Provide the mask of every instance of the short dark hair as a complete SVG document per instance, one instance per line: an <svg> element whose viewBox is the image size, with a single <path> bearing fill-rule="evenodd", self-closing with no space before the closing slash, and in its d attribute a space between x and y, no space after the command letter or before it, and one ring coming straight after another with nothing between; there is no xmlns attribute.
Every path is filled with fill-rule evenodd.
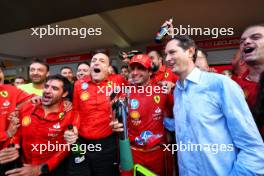
<svg viewBox="0 0 264 176"><path fill-rule="evenodd" d="M121 71L123 68L128 69L128 65L122 65L121 67Z"/></svg>
<svg viewBox="0 0 264 176"><path fill-rule="evenodd" d="M117 73L118 75L118 68L116 66L112 65L111 65L116 75Z"/></svg>
<svg viewBox="0 0 264 176"><path fill-rule="evenodd" d="M256 27L264 27L264 23L260 23L262 24L257 24L246 27L244 31L248 30L249 28Z"/></svg>
<svg viewBox="0 0 264 176"><path fill-rule="evenodd" d="M16 76L15 79L23 79L25 81L27 80L22 76Z"/></svg>
<svg viewBox="0 0 264 176"><path fill-rule="evenodd" d="M203 54L204 54L206 58L208 57L208 53L204 50L201 48L197 48L197 53L199 51Z"/></svg>
<svg viewBox="0 0 264 176"><path fill-rule="evenodd" d="M102 54L108 57L109 63L110 66L112 63L112 61L108 54L104 51L100 50L96 50L98 51L95 51L92 57L92 58L97 54Z"/></svg>
<svg viewBox="0 0 264 176"><path fill-rule="evenodd" d="M88 65L90 68L90 63L88 62L80 62L79 64L78 62L77 68L77 70L79 66L83 64Z"/></svg>
<svg viewBox="0 0 264 176"><path fill-rule="evenodd" d="M178 35L176 36L175 36L168 41L168 42L173 40L177 40L179 41L179 45L178 46L185 50L186 50L192 47L195 49L195 52L193 56L194 61L194 63L197 56L197 47L194 40L190 37L187 35Z"/></svg>
<svg viewBox="0 0 264 176"><path fill-rule="evenodd" d="M37 63L38 63L45 66L46 67L47 71L48 72L50 68L49 69L49 65L43 61L39 59L35 59L30 63L29 68L32 64Z"/></svg>
<svg viewBox="0 0 264 176"><path fill-rule="evenodd" d="M57 74L55 75L48 76L46 82L48 82L50 80L58 80L62 82L63 84L63 92L66 92L67 90L68 94L72 93L68 91L72 90L71 89L71 84L68 79L63 76L59 74Z"/></svg>
<svg viewBox="0 0 264 176"><path fill-rule="evenodd" d="M73 69L71 67L67 66L63 66L62 68L61 66L60 72L64 69L70 69L73 73Z"/></svg>
<svg viewBox="0 0 264 176"><path fill-rule="evenodd" d="M151 50L147 53L154 52L156 52L159 57L163 58L163 53L162 55L161 51L155 50Z"/></svg>

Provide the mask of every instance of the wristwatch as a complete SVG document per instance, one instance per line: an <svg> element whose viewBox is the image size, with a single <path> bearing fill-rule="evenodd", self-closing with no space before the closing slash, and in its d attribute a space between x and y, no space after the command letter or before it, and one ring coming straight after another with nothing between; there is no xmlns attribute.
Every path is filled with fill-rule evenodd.
<svg viewBox="0 0 264 176"><path fill-rule="evenodd" d="M40 167L41 174L48 174L49 173L49 169L47 164L42 164Z"/></svg>

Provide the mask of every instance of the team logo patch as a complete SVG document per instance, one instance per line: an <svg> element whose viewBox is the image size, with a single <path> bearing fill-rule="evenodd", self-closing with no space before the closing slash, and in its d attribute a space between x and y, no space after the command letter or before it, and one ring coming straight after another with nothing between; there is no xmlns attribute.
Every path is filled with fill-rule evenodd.
<svg viewBox="0 0 264 176"><path fill-rule="evenodd" d="M7 100L5 100L3 104L4 107L8 107L10 104L11 103Z"/></svg>
<svg viewBox="0 0 264 176"><path fill-rule="evenodd" d="M147 141L151 136L152 138L153 134L151 131L144 131L140 134L141 139L143 139L145 141Z"/></svg>
<svg viewBox="0 0 264 176"><path fill-rule="evenodd" d="M89 99L89 93L88 92L84 92L80 95L80 99L83 101L85 101Z"/></svg>
<svg viewBox="0 0 264 176"><path fill-rule="evenodd" d="M133 111L130 113L130 117L133 119L137 119L140 118L140 115L138 111Z"/></svg>
<svg viewBox="0 0 264 176"><path fill-rule="evenodd" d="M131 107L131 109L137 109L139 106L139 101L135 99L131 99L130 101Z"/></svg>
<svg viewBox="0 0 264 176"><path fill-rule="evenodd" d="M108 81L107 85L108 87L112 87L113 83L112 81Z"/></svg>
<svg viewBox="0 0 264 176"><path fill-rule="evenodd" d="M29 116L25 116L24 118L23 116L22 122L22 126L28 126L31 122L31 118Z"/></svg>
<svg viewBox="0 0 264 176"><path fill-rule="evenodd" d="M6 91L1 91L0 94L1 96L6 98L8 96L8 92Z"/></svg>
<svg viewBox="0 0 264 176"><path fill-rule="evenodd" d="M137 137L136 136L135 141L138 145L144 145L144 144L143 140L139 137Z"/></svg>
<svg viewBox="0 0 264 176"><path fill-rule="evenodd" d="M53 125L54 130L55 129L59 129L61 127L59 122Z"/></svg>
<svg viewBox="0 0 264 176"><path fill-rule="evenodd" d="M89 86L88 83L82 83L81 88L82 90L86 90Z"/></svg>
<svg viewBox="0 0 264 176"><path fill-rule="evenodd" d="M168 78L169 74L170 73L166 72L165 73L164 77L167 78Z"/></svg>
<svg viewBox="0 0 264 176"><path fill-rule="evenodd" d="M65 112L61 112L60 114L59 112L59 119L63 118L65 114L63 113Z"/></svg>
<svg viewBox="0 0 264 176"><path fill-rule="evenodd" d="M158 107L155 111L155 113L159 114L160 112L161 114L161 109Z"/></svg>
<svg viewBox="0 0 264 176"><path fill-rule="evenodd" d="M158 96L154 96L154 100L156 104L157 102L157 105L160 101L160 96L156 95Z"/></svg>

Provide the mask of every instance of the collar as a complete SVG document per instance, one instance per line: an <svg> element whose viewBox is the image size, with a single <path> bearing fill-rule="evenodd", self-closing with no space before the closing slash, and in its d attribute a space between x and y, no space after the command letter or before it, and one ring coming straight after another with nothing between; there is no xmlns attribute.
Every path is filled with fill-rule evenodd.
<svg viewBox="0 0 264 176"><path fill-rule="evenodd" d="M183 85L179 79L176 83L176 85L177 87L182 90L186 89L188 85L188 82L192 82L198 84L200 82L200 78L202 71L196 67L194 67L194 68L189 74L183 82Z"/></svg>

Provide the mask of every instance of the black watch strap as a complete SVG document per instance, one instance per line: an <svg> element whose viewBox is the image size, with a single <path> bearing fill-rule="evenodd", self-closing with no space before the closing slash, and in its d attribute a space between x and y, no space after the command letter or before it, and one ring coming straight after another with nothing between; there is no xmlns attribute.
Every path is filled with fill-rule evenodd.
<svg viewBox="0 0 264 176"><path fill-rule="evenodd" d="M48 174L49 173L49 169L47 164L42 164L41 167L41 174Z"/></svg>

